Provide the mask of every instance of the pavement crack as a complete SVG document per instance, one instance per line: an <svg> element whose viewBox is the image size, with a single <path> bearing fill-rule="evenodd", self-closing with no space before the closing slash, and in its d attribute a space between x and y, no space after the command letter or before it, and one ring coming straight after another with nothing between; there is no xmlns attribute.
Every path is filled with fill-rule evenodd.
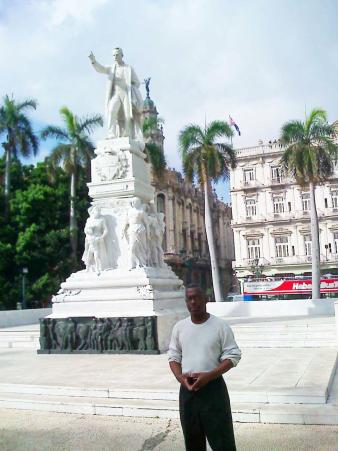
<svg viewBox="0 0 338 451"><path fill-rule="evenodd" d="M165 440L170 431L171 421L171 419L169 419L165 431L152 436L145 440L140 451L149 451L153 450Z"/></svg>

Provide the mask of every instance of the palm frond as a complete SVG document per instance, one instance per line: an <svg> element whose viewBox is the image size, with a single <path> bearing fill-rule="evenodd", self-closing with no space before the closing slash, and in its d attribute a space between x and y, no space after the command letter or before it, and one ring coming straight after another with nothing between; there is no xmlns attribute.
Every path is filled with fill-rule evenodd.
<svg viewBox="0 0 338 451"><path fill-rule="evenodd" d="M145 151L147 156L147 160L151 165L153 169L154 173L156 173L160 178L163 174L164 169L165 171L166 165L166 160L164 155L162 151L156 144L152 143L146 143L145 147Z"/></svg>
<svg viewBox="0 0 338 451"><path fill-rule="evenodd" d="M216 143L215 145L221 153L226 164L228 168L235 169L237 165L237 162L236 153L232 146L227 144L221 143Z"/></svg>
<svg viewBox="0 0 338 451"><path fill-rule="evenodd" d="M227 122L223 121L213 121L208 126L205 133L205 138L206 142L211 143L212 143L218 138L225 138L223 137L229 138L233 136L233 132L231 128Z"/></svg>
<svg viewBox="0 0 338 451"><path fill-rule="evenodd" d="M151 134L151 132L155 131L160 125L164 123L164 119L160 117L153 116L149 116L144 118L143 117L142 128L143 134L146 136Z"/></svg>
<svg viewBox="0 0 338 451"><path fill-rule="evenodd" d="M30 127L25 129L22 132L17 135L17 142L20 148L21 153L24 157L28 157L32 153L33 153L34 157L37 153L39 145L39 142L37 137L33 132L31 128Z"/></svg>
<svg viewBox="0 0 338 451"><path fill-rule="evenodd" d="M304 126L306 133L308 134L312 126L317 123L323 123L327 122L327 112L320 108L315 108L313 109L312 109L309 115L306 119Z"/></svg>
<svg viewBox="0 0 338 451"><path fill-rule="evenodd" d="M75 135L78 129L78 125L76 116L70 111L68 107L64 106L60 108L60 114L62 118L65 123L68 134L68 135L73 136Z"/></svg>
<svg viewBox="0 0 338 451"><path fill-rule="evenodd" d="M66 130L61 128L61 127L50 125L46 127L40 132L41 139L45 140L45 139L49 138L53 138L59 140L65 141L69 141L70 139L68 134Z"/></svg>
<svg viewBox="0 0 338 451"><path fill-rule="evenodd" d="M190 150L190 152L185 154L185 155L182 159L183 171L188 180L191 181L194 179L195 175L199 178L200 178L200 168L202 160L202 148L201 146Z"/></svg>
<svg viewBox="0 0 338 451"><path fill-rule="evenodd" d="M97 114L90 117L85 118L78 121L78 125L79 131L80 133L84 131L88 133L92 133L96 127L97 128L99 126L103 127L103 118L101 115Z"/></svg>
<svg viewBox="0 0 338 451"><path fill-rule="evenodd" d="M338 160L338 145L334 142L335 133L334 128L327 123L327 113L323 110L318 108L312 110L309 116L304 123L297 121L292 121L284 125L282 129L282 140L290 145L286 148L281 159L281 163L287 172L293 176L300 185L305 185L309 183L317 184L327 179L333 172L333 163Z"/></svg>
<svg viewBox="0 0 338 451"><path fill-rule="evenodd" d="M55 167L60 166L63 161L69 159L70 159L71 144L59 144L53 149L49 158L50 164Z"/></svg>
<svg viewBox="0 0 338 451"><path fill-rule="evenodd" d="M281 139L282 143L287 144L297 141L298 141L304 138L305 134L304 126L302 122L297 120L293 120L286 123L282 126L281 133Z"/></svg>
<svg viewBox="0 0 338 451"><path fill-rule="evenodd" d="M27 99L23 101L16 104L16 107L19 112L21 112L27 109L32 109L36 110L37 108L38 102L34 99Z"/></svg>
<svg viewBox="0 0 338 451"><path fill-rule="evenodd" d="M189 150L203 145L205 138L204 134L201 128L197 125L191 124L182 129L179 135L179 144L180 150L182 157L189 152Z"/></svg>

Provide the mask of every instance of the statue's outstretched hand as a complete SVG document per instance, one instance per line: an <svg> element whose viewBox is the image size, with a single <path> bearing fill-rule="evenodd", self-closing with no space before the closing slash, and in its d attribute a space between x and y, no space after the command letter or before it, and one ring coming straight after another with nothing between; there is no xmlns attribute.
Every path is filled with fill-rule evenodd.
<svg viewBox="0 0 338 451"><path fill-rule="evenodd" d="M94 63L96 60L94 55L92 51L91 52L89 55L89 58L92 63Z"/></svg>

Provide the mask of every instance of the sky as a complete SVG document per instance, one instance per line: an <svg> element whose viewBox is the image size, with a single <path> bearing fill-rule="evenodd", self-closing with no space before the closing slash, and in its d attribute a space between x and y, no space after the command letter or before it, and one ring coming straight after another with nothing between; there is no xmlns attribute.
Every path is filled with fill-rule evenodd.
<svg viewBox="0 0 338 451"><path fill-rule="evenodd" d="M277 138L282 124L289 119L303 119L305 112L317 106L327 110L330 121L338 119L338 0L65 0L0 0L0 95L13 94L15 99L36 98L39 104L37 111L30 114L37 131L47 124L60 124L59 109L66 104L78 117L103 112L106 79L91 68L88 56L92 50L98 61L108 66L112 61L113 47L123 47L125 62L133 66L140 80L151 76L150 93L164 122L165 152L169 167L181 169L177 138L180 129L190 123L204 124L213 120L227 120L230 113L240 127L242 134L234 138L234 148L258 145L258 140L268 141ZM38 156L32 162L43 160L50 150L51 144L42 143ZM227 187L217 187L218 194L228 200ZM105 129L100 129L93 137L94 141L105 137Z"/></svg>

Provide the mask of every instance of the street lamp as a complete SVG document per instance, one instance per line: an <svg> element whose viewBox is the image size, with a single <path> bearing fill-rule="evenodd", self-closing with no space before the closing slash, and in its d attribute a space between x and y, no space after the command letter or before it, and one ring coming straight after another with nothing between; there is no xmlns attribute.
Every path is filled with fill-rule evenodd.
<svg viewBox="0 0 338 451"><path fill-rule="evenodd" d="M22 309L26 309L25 288L26 288L26 276L28 273L28 269L29 268L25 267L23 268L22 269Z"/></svg>

